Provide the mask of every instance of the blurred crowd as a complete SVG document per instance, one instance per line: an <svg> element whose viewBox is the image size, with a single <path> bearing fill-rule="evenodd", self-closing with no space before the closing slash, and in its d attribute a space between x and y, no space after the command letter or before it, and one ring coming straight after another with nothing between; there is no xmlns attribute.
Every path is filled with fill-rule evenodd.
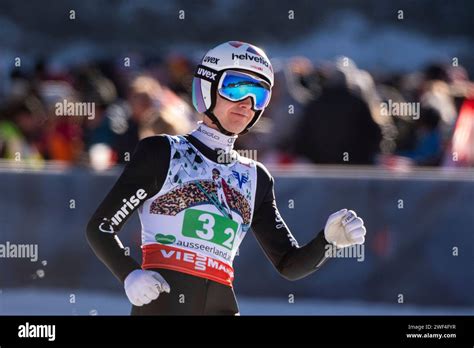
<svg viewBox="0 0 474 348"><path fill-rule="evenodd" d="M304 57L294 57L290 59L274 59L276 81L271 102L257 125L246 135L238 139L237 148L257 150L258 158L262 162L289 165L296 163L377 165L389 167L410 166L446 166L467 167L474 166L474 86L463 67L439 63L429 65L415 72L405 73L370 72L360 69L349 57L339 57L335 60L316 64ZM51 160L74 166L91 166L99 171L128 161L139 139L156 134L183 134L193 129L200 117L191 105L191 83L196 62L187 57L175 54L164 58L134 58L133 65L124 61L98 60L65 68L54 67L45 60L39 60L29 68L16 68L7 73L0 85L0 158L35 165Z"/></svg>

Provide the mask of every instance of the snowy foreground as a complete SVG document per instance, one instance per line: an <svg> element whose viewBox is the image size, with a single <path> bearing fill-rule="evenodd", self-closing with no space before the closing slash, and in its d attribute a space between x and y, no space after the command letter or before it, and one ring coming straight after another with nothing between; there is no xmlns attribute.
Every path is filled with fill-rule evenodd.
<svg viewBox="0 0 474 348"><path fill-rule="evenodd" d="M33 290L5 289L0 292L0 315L129 315L130 305L125 296L100 292L68 290ZM417 307L406 304L392 305L355 302L308 300L296 300L292 304L279 300L264 298L253 298L239 297L239 304L241 315L474 315L474 308Z"/></svg>

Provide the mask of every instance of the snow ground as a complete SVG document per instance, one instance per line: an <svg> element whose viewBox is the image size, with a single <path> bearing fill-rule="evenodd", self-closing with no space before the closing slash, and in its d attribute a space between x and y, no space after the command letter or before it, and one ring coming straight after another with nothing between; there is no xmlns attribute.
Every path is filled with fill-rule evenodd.
<svg viewBox="0 0 474 348"><path fill-rule="evenodd" d="M115 293L70 290L66 289L59 290L3 289L0 293L0 315L129 315L130 305L126 297ZM377 304L364 302L313 300L308 299L298 300L291 304L281 300L266 298L248 298L238 297L241 315L474 315L474 308L423 307L406 304L393 305L389 304Z"/></svg>

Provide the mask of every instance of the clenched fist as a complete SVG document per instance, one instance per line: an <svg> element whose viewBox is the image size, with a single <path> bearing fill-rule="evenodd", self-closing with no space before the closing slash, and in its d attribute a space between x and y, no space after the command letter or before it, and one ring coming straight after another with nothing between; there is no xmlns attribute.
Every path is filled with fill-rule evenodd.
<svg viewBox="0 0 474 348"><path fill-rule="evenodd" d="M125 291L128 298L131 303L136 306L141 306L150 302L158 298L161 292L170 292L170 286L160 274L154 271L137 269L131 272L126 278L124 284Z"/></svg>
<svg viewBox="0 0 474 348"><path fill-rule="evenodd" d="M339 248L347 247L356 244L363 244L365 240L366 229L363 220L359 217L357 217L356 213L351 210L343 209L330 215L327 221L324 232L326 240Z"/></svg>

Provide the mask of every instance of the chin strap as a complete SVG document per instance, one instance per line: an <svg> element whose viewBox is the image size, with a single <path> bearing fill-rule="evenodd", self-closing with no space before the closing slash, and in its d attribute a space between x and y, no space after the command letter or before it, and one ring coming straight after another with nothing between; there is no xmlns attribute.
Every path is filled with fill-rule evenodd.
<svg viewBox="0 0 474 348"><path fill-rule="evenodd" d="M208 110L204 114L210 118L212 122L216 125L221 133L228 136L233 136L237 134L228 131L224 128L218 119L212 111ZM242 135L247 133L249 130L256 122L259 119L262 112L261 111L256 113L253 119L245 129L237 135Z"/></svg>
<svg viewBox="0 0 474 348"><path fill-rule="evenodd" d="M221 133L228 136L233 136L236 134L226 130L221 124L218 119L212 111L209 110L205 112L205 115L209 117L211 120L218 128Z"/></svg>

